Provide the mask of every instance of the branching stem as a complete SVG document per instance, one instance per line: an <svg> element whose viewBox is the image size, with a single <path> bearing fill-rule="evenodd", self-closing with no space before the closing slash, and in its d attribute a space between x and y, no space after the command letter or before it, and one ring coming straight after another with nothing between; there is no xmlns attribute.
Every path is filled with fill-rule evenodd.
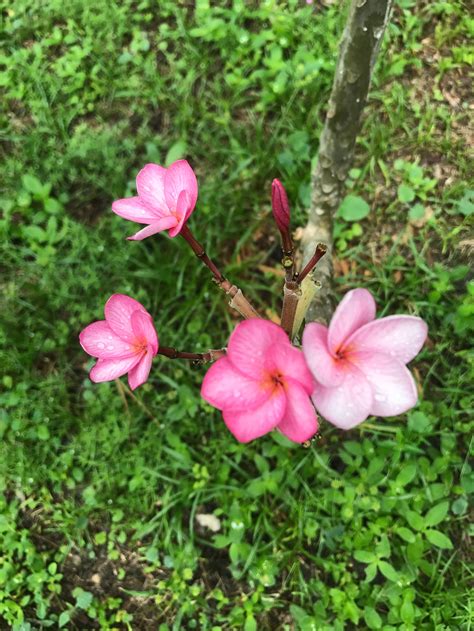
<svg viewBox="0 0 474 631"><path fill-rule="evenodd" d="M187 242L195 254L204 264L210 270L214 280L219 287L230 297L229 305L241 314L245 319L256 318L260 317L257 312L250 303L239 288L227 280L207 254L202 246L196 239L186 224L181 230L180 234Z"/></svg>

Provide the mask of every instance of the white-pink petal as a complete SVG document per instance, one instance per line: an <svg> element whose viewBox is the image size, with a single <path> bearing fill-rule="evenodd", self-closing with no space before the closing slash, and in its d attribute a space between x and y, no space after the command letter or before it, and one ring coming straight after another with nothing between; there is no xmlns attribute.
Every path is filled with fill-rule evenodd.
<svg viewBox="0 0 474 631"><path fill-rule="evenodd" d="M406 364L412 360L420 351L427 337L428 328L425 322L419 317L407 315L393 315L376 320L365 325L353 333L344 346L350 351L373 351L387 354L396 358Z"/></svg>
<svg viewBox="0 0 474 631"><path fill-rule="evenodd" d="M144 228L126 239L136 241L140 241L148 237L163 231L175 227L178 223L178 219L173 215L162 217L156 220L145 228Z"/></svg>
<svg viewBox="0 0 474 631"><path fill-rule="evenodd" d="M139 197L131 197L117 200L112 203L112 211L121 217L138 223L149 224L157 220L159 216L153 209L145 205Z"/></svg>
<svg viewBox="0 0 474 631"><path fill-rule="evenodd" d="M362 326L371 321L375 318L376 308L375 302L371 294L368 290L361 288L357 288L346 293L344 297L337 307L329 325L328 334L328 349L333 354L337 353L351 334Z"/></svg>
<svg viewBox="0 0 474 631"><path fill-rule="evenodd" d="M231 335L228 344L228 350L227 355L232 364L242 372L248 376L258 379L262 378L264 370L264 362L269 349L275 346L285 345L289 345L289 339L287 335L281 327L272 322L258 318L252 318L239 323Z"/></svg>
<svg viewBox="0 0 474 631"><path fill-rule="evenodd" d="M134 390L141 385L147 381L150 371L153 357L154 353L152 348L149 345L147 350L138 363L129 372L128 376L128 380L131 390Z"/></svg>
<svg viewBox="0 0 474 631"><path fill-rule="evenodd" d="M306 391L298 382L287 379L287 386L286 391L287 403L285 412L282 420L276 428L294 442L301 443L311 438L318 431L318 425L316 412Z"/></svg>
<svg viewBox="0 0 474 631"><path fill-rule="evenodd" d="M104 359L98 359L95 365L90 372L90 379L96 383L110 381L122 376L128 372L140 361L142 354L136 354L126 358Z"/></svg>
<svg viewBox="0 0 474 631"><path fill-rule="evenodd" d="M207 372L202 383L201 395L208 403L221 410L238 410L254 408L263 404L273 394L269 384L265 387L256 380L243 374L231 363L227 357L223 357L213 364Z"/></svg>
<svg viewBox="0 0 474 631"><path fill-rule="evenodd" d="M223 410L223 415L224 421L229 429L239 442L246 443L267 433L276 427L281 421L284 415L286 408L286 396L281 386L260 406L237 411L231 410Z"/></svg>
<svg viewBox="0 0 474 631"><path fill-rule="evenodd" d="M157 211L158 216L169 215L169 211L165 196L165 179L167 169L156 164L150 163L143 167L136 177L136 183L139 196L145 204Z"/></svg>
<svg viewBox="0 0 474 631"><path fill-rule="evenodd" d="M131 324L133 332L138 342L144 343L150 346L153 356L158 352L158 338L151 316L141 310L135 310L131 316Z"/></svg>
<svg viewBox="0 0 474 631"><path fill-rule="evenodd" d="M132 313L137 310L150 315L142 305L134 299L124 294L114 294L109 299L105 305L104 309L106 322L107 322L115 334L124 340L133 344L136 338L132 328L131 319Z"/></svg>
<svg viewBox="0 0 474 631"><path fill-rule="evenodd" d="M186 191L190 198L190 206L192 210L196 204L198 193L198 186L196 177L192 169L186 160L178 160L169 166L166 171L164 187L166 203L170 211L173 212L177 209L178 199L181 192Z"/></svg>
<svg viewBox="0 0 474 631"><path fill-rule="evenodd" d="M395 416L403 413L415 406L418 399L417 388L411 373L401 361L384 353L368 352L361 352L351 355L351 360L363 373L365 377L372 387L373 397L370 414L377 416Z"/></svg>
<svg viewBox="0 0 474 631"><path fill-rule="evenodd" d="M83 349L90 355L97 358L106 359L126 357L135 354L136 350L132 345L115 334L109 325L106 321L96 321L87 326L81 333L79 337L80 343Z"/></svg>
<svg viewBox="0 0 474 631"><path fill-rule="evenodd" d="M340 358L335 358L330 352L327 344L328 332L328 328L318 323L310 323L305 326L302 338L302 345L304 356L308 366L316 380L324 386L331 387L339 385L345 379L345 373L343 363Z"/></svg>
<svg viewBox="0 0 474 631"><path fill-rule="evenodd" d="M345 378L341 385L329 388L318 384L311 398L317 410L325 419L339 428L347 430L363 422L371 412L373 400L372 388L362 372L354 366L347 373Z"/></svg>

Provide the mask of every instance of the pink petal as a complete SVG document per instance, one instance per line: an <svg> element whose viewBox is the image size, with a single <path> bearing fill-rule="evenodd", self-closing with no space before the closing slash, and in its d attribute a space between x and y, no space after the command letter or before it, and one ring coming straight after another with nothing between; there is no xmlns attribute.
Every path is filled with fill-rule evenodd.
<svg viewBox="0 0 474 631"><path fill-rule="evenodd" d="M132 344L136 343L136 337L133 331L131 321L132 313L138 310L146 314L151 318L150 314L146 310L139 302L128 296L121 294L114 294L109 299L106 304L104 309L106 322L111 327L112 331L122 339Z"/></svg>
<svg viewBox="0 0 474 631"><path fill-rule="evenodd" d="M350 360L363 372L365 377L372 387L373 397L370 413L377 416L395 416L403 413L415 406L419 397L414 380L410 372L401 361L383 353L367 352L351 354Z"/></svg>
<svg viewBox="0 0 474 631"><path fill-rule="evenodd" d="M142 168L136 178L137 190L140 198L148 205L152 208L157 211L158 216L168 215L169 211L164 192L165 180L167 169L155 164L151 163Z"/></svg>
<svg viewBox="0 0 474 631"><path fill-rule="evenodd" d="M373 402L372 388L362 372L353 365L341 385L329 388L318 384L311 398L319 413L331 423L342 429L349 429L363 422L370 414Z"/></svg>
<svg viewBox="0 0 474 631"><path fill-rule="evenodd" d="M227 356L234 366L246 375L255 379L260 379L265 369L265 359L270 348L275 345L290 345L289 338L282 328L272 322L258 318L252 318L239 323L234 330L229 339Z"/></svg>
<svg viewBox="0 0 474 631"><path fill-rule="evenodd" d="M346 339L355 331L368 322L374 319L376 310L375 302L370 292L366 289L358 288L348 292L341 301L336 309L329 326L328 335L328 348L331 353L336 354L343 345Z"/></svg>
<svg viewBox="0 0 474 631"><path fill-rule="evenodd" d="M137 354L126 358L106 359L98 359L95 365L90 372L90 379L96 383L114 380L130 371L141 359L142 355L137 353Z"/></svg>
<svg viewBox="0 0 474 631"><path fill-rule="evenodd" d="M178 222L176 226L172 228L169 232L169 237L175 237L181 230L185 221L187 220L193 209L190 205L191 199L189 195L186 191L182 191L179 195L177 204L176 211Z"/></svg>
<svg viewBox="0 0 474 631"><path fill-rule="evenodd" d="M116 214L126 219L140 223L149 224L155 221L159 217L152 209L148 207L141 201L139 197L131 197L117 200L112 203L112 211Z"/></svg>
<svg viewBox="0 0 474 631"><path fill-rule="evenodd" d="M135 349L130 343L122 339L114 333L106 321L97 321L87 326L81 333L79 337L81 346L90 355L97 358L106 359L126 357L135 354Z"/></svg>
<svg viewBox="0 0 474 631"><path fill-rule="evenodd" d="M131 324L133 332L136 337L137 341L141 341L150 346L153 356L157 354L158 348L158 338L151 316L141 310L136 310L131 315Z"/></svg>
<svg viewBox="0 0 474 631"><path fill-rule="evenodd" d="M131 390L135 390L139 386L146 382L148 378L150 372L152 361L154 354L153 350L150 345L147 350L138 363L129 371L128 378L129 385Z"/></svg>
<svg viewBox="0 0 474 631"><path fill-rule="evenodd" d="M310 323L305 326L302 338L303 352L308 366L316 380L323 386L330 387L336 386L341 384L345 377L345 372L340 359L336 358L330 353L327 344L328 328L318 323Z"/></svg>
<svg viewBox="0 0 474 631"><path fill-rule="evenodd" d="M283 418L277 428L290 439L295 442L301 443L312 437L318 431L318 425L316 412L306 391L298 382L291 382L288 379L286 392L287 400L286 410Z"/></svg>
<svg viewBox="0 0 474 631"><path fill-rule="evenodd" d="M404 363L411 361L420 351L427 337L428 328L426 324L421 318L408 315L395 315L382 318L369 323L359 329L346 341L345 348L349 351L373 351L387 354L397 358Z"/></svg>
<svg viewBox="0 0 474 631"><path fill-rule="evenodd" d="M247 408L239 411L229 410L223 410L223 417L227 426L239 442L246 443L267 433L276 427L281 421L285 412L286 406L286 396L282 387L274 390L274 394L270 397L260 406L253 408Z"/></svg>
<svg viewBox="0 0 474 631"><path fill-rule="evenodd" d="M221 410L239 410L257 407L261 405L271 396L273 389L268 387L268 381L266 388L257 381L245 375L235 368L228 358L224 357L214 363L207 372L202 383L201 395L208 403Z"/></svg>
<svg viewBox="0 0 474 631"><path fill-rule="evenodd" d="M165 216L159 219L154 221L153 223L139 231L135 234L126 238L129 240L136 241L140 241L148 237L173 227L177 225L178 222L175 216Z"/></svg>
<svg viewBox="0 0 474 631"><path fill-rule="evenodd" d="M186 191L190 198L190 208L193 209L196 203L198 194L198 185L194 172L186 160L178 160L169 166L166 172L165 181L165 196L168 208L173 212L177 209L178 199L181 192Z"/></svg>
<svg viewBox="0 0 474 631"><path fill-rule="evenodd" d="M308 394L312 394L315 386L314 379L307 365L302 351L286 342L276 344L268 349L265 360L265 368L270 370L274 373L280 373L284 378L289 377L300 384Z"/></svg>

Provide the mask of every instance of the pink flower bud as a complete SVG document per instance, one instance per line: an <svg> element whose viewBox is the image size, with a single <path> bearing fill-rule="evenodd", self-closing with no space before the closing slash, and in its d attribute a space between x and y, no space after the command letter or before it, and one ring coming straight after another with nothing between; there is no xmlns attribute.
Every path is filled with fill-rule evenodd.
<svg viewBox="0 0 474 631"><path fill-rule="evenodd" d="M272 183L272 209L274 217L280 232L288 232L290 225L290 209L286 192L284 187L278 179L274 179Z"/></svg>

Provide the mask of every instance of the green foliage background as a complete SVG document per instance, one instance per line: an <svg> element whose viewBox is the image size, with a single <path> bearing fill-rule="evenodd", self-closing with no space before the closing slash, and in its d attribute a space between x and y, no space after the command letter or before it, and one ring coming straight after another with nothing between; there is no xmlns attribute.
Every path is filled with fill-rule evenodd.
<svg viewBox="0 0 474 631"><path fill-rule="evenodd" d="M278 246L270 219L269 184L277 176L287 184L296 225L304 222L312 157L316 154L344 19L340 3L163 1L3 0L0 69L3 170L1 189L2 283L0 459L0 627L21 631L36 629L289 629L324 631L350 629L471 629L474 615L469 593L468 498L474 483L469 461L472 400L473 285L467 283L473 192L468 180L467 133L469 86L465 71L474 58L467 42L474 25L463 2L401 0L396 7L377 69L345 201L335 229L339 291L362 284L376 295L381 313L420 314L430 325L430 341L414 365L421 394L418 408L397 419L375 419L344 435L325 423L310 449L288 444L276 434L242 447L232 439L218 415L198 397L203 370L157 358L151 380L131 398L115 384L92 385L86 377L91 362L78 346L78 331L101 315L104 302L114 291L133 295L153 312L162 343L191 351L222 346L236 321L184 243L159 236L137 244L123 241L135 227L110 213L111 200L133 193L135 172L147 161L164 163L186 155L199 175L200 197L191 225L231 278L237 279L258 307L270 314L278 309L281 279L268 268L278 269ZM215 513L222 525L216 534L197 525L198 513Z"/></svg>

